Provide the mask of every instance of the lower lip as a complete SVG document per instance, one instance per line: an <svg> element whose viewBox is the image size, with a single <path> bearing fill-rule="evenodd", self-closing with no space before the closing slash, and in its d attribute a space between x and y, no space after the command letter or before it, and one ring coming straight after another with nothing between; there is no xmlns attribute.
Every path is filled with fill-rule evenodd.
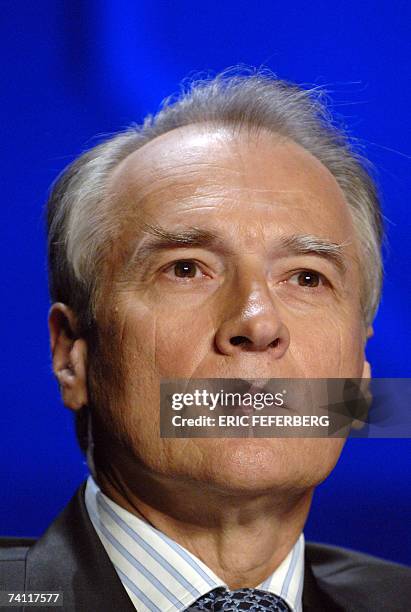
<svg viewBox="0 0 411 612"><path fill-rule="evenodd" d="M244 415L250 415L254 413L254 408L251 406L242 406L241 410Z"/></svg>

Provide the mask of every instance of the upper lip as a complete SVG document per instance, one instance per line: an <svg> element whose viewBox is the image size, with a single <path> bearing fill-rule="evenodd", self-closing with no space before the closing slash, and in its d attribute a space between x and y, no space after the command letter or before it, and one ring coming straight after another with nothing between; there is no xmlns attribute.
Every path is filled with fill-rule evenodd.
<svg viewBox="0 0 411 612"><path fill-rule="evenodd" d="M214 380L213 390L217 392L222 390L226 393L238 393L244 396L245 394L252 395L271 392L268 378L262 379L242 378L231 378Z"/></svg>
<svg viewBox="0 0 411 612"><path fill-rule="evenodd" d="M241 378L240 380L248 387L247 392L253 394L257 393L266 392L269 390L268 385L270 379L263 379L259 378L255 379L247 379Z"/></svg>

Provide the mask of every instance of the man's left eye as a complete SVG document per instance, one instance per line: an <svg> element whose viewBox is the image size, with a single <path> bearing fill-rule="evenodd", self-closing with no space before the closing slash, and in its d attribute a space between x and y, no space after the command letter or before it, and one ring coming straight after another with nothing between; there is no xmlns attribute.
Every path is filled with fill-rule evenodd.
<svg viewBox="0 0 411 612"><path fill-rule="evenodd" d="M310 270L303 270L293 275L289 280L293 284L297 284L302 287L315 288L321 285L325 285L325 279L323 275L317 272Z"/></svg>

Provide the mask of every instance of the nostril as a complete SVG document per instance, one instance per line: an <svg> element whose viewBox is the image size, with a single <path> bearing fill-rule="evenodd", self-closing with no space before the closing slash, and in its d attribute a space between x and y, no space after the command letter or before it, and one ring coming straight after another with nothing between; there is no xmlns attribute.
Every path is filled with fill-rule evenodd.
<svg viewBox="0 0 411 612"><path fill-rule="evenodd" d="M240 345L238 344L247 343L251 341L247 338L248 337L243 336L235 336L230 339L230 343L235 346Z"/></svg>
<svg viewBox="0 0 411 612"><path fill-rule="evenodd" d="M243 344L252 344L251 340L248 337L244 336L235 336L230 339L230 344L234 346L237 346ZM280 342L280 338L277 338L271 342L268 346L272 348L276 348L279 344Z"/></svg>

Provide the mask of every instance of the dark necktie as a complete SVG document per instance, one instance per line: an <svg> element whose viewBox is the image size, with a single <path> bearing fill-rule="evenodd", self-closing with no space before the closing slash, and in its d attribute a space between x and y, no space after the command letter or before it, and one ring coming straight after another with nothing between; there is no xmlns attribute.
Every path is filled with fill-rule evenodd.
<svg viewBox="0 0 411 612"><path fill-rule="evenodd" d="M218 588L201 597L188 608L186 612L234 612L238 611L259 612L291 612L288 604L280 597L269 592L257 589L245 588L233 591L228 591L225 589Z"/></svg>

